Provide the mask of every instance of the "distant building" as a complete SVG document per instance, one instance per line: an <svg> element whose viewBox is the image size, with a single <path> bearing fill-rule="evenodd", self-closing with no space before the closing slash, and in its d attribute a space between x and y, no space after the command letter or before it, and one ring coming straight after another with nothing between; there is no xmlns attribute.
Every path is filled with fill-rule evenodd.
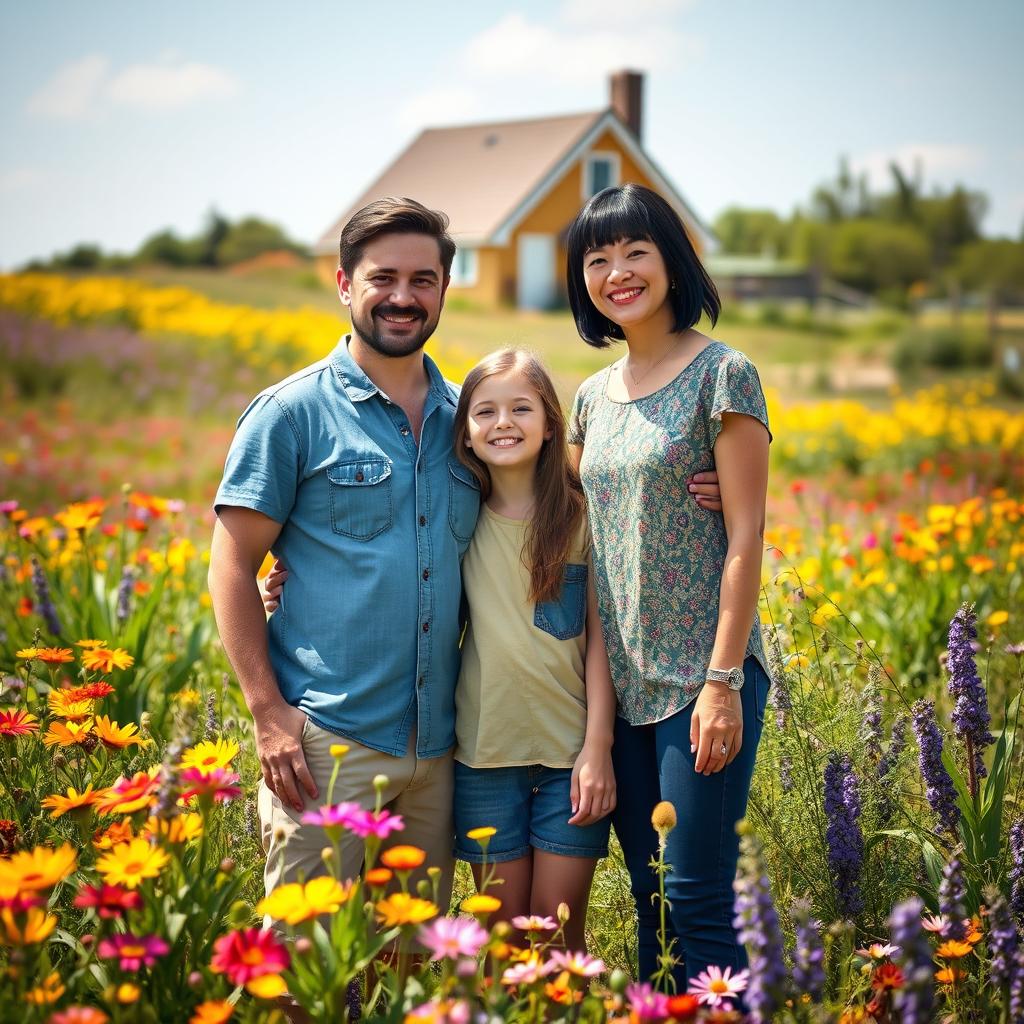
<svg viewBox="0 0 1024 1024"><path fill-rule="evenodd" d="M372 200L388 195L409 197L448 214L458 248L448 297L461 296L487 306L510 304L525 309L546 309L565 303L565 231L585 200L605 187L633 181L656 189L678 211L698 251L706 252L714 248L714 238L668 178L656 166L641 145L643 75L625 70L610 77L610 107L582 114L424 130L328 228L315 246L318 274L333 283L338 263L338 241L341 229L353 213Z"/></svg>

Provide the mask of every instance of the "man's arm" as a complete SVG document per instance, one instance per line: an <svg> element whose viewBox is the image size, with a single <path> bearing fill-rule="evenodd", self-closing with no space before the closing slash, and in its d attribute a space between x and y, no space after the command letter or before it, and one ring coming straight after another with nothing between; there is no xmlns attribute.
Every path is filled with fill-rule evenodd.
<svg viewBox="0 0 1024 1024"><path fill-rule="evenodd" d="M220 506L212 542L208 583L221 640L240 683L246 703L254 719L256 748L266 785L284 802L300 812L304 806L299 783L314 800L319 794L307 767L301 743L305 714L284 701L268 657L266 618L256 576L265 556L281 530L281 524L259 512L239 506Z"/></svg>

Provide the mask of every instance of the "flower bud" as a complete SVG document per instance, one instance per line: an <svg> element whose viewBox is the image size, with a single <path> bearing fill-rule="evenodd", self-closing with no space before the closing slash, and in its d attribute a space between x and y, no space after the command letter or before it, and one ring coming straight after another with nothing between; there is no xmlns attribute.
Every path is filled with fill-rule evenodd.
<svg viewBox="0 0 1024 1024"><path fill-rule="evenodd" d="M89 932L81 936L79 941L80 941L83 947L88 948L92 945L95 940L95 936Z"/></svg>
<svg viewBox="0 0 1024 1024"><path fill-rule="evenodd" d="M143 711L140 716L139 723L140 731L148 733L150 730L152 719L152 714L148 711Z"/></svg>
<svg viewBox="0 0 1024 1024"><path fill-rule="evenodd" d="M671 832L677 825L676 811L673 804L668 801L660 801L655 807L651 816L652 825L659 835L664 836Z"/></svg>
<svg viewBox="0 0 1024 1024"><path fill-rule="evenodd" d="M234 902L231 906L228 913L228 922L232 928L239 928L245 926L249 920L251 911L248 904L240 900Z"/></svg>
<svg viewBox="0 0 1024 1024"><path fill-rule="evenodd" d="M376 790L382 791L389 785L389 779L387 775L379 774L373 778L373 785Z"/></svg>
<svg viewBox="0 0 1024 1024"><path fill-rule="evenodd" d="M329 865L333 862L335 855L334 849L331 847L324 847L321 851L321 859L325 865Z"/></svg>
<svg viewBox="0 0 1024 1024"><path fill-rule="evenodd" d="M198 971L193 971L189 974L187 982L190 988L197 990L201 988L204 982L203 975Z"/></svg>
<svg viewBox="0 0 1024 1024"><path fill-rule="evenodd" d="M557 908L556 915L559 922L564 925L569 919L571 915L568 904L564 902L560 902Z"/></svg>
<svg viewBox="0 0 1024 1024"><path fill-rule="evenodd" d="M340 744L332 744L329 749L331 756L339 760L343 759L350 749L350 745L338 743Z"/></svg>
<svg viewBox="0 0 1024 1024"><path fill-rule="evenodd" d="M616 968L612 972L609 979L609 987L611 991L617 994L623 994L630 981L630 977L625 971L620 968Z"/></svg>
<svg viewBox="0 0 1024 1024"><path fill-rule="evenodd" d="M432 896L432 884L426 879L420 879L417 884L417 893L421 898L429 900Z"/></svg>
<svg viewBox="0 0 1024 1024"><path fill-rule="evenodd" d="M311 951L313 947L312 941L307 936L300 936L295 941L294 946L295 952L301 955L305 955Z"/></svg>
<svg viewBox="0 0 1024 1024"><path fill-rule="evenodd" d="M219 864L219 870L225 874L231 874L234 870L236 866L236 863L234 859L230 857L224 857Z"/></svg>
<svg viewBox="0 0 1024 1024"><path fill-rule="evenodd" d="M509 937L513 931L511 924L506 921L499 921L494 926L492 930L493 936L503 941Z"/></svg>

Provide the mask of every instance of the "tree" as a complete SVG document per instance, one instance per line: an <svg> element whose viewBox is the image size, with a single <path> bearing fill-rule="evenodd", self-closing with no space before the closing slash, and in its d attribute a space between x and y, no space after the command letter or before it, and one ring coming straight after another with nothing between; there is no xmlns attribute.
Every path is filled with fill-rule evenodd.
<svg viewBox="0 0 1024 1024"><path fill-rule="evenodd" d="M153 235L142 244L136 254L136 260L141 263L156 263L172 266L184 266L195 262L196 244L180 238L170 229L166 229Z"/></svg>
<svg viewBox="0 0 1024 1024"><path fill-rule="evenodd" d="M283 249L293 251L297 248L280 227L254 217L248 217L233 225L217 249L217 263L226 265L240 262L257 256L264 252Z"/></svg>
<svg viewBox="0 0 1024 1024"><path fill-rule="evenodd" d="M930 264L928 241L920 230L910 225L887 224L871 220L852 220L836 225L831 236L828 253L828 272L842 283L873 293L884 291L903 293L911 283L927 278Z"/></svg>
<svg viewBox="0 0 1024 1024"><path fill-rule="evenodd" d="M218 249L230 232L231 228L230 222L219 213L216 209L212 208L208 214L206 226L198 240L198 262L203 265L210 266L216 266Z"/></svg>
<svg viewBox="0 0 1024 1024"><path fill-rule="evenodd" d="M788 228L784 221L772 210L748 210L730 206L714 222L714 232L721 242L724 252L734 254L780 254L787 248Z"/></svg>
<svg viewBox="0 0 1024 1024"><path fill-rule="evenodd" d="M1006 302L1015 298L1024 298L1024 244L1005 239L981 240L969 244L960 251L954 273L965 287L981 290L987 297L989 337L994 341L998 331L998 316L1000 307Z"/></svg>

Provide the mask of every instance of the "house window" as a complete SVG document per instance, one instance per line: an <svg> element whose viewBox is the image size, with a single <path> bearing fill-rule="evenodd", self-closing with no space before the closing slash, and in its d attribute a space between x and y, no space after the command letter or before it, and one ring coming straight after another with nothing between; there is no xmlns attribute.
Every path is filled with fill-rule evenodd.
<svg viewBox="0 0 1024 1024"><path fill-rule="evenodd" d="M618 185L620 178L620 161L619 154L612 152L599 152L595 151L587 155L584 163L583 186L583 200L588 199L605 188Z"/></svg>
<svg viewBox="0 0 1024 1024"><path fill-rule="evenodd" d="M475 285L478 279L478 252L475 248L459 247L456 252L451 271L450 284L456 287L465 287Z"/></svg>

